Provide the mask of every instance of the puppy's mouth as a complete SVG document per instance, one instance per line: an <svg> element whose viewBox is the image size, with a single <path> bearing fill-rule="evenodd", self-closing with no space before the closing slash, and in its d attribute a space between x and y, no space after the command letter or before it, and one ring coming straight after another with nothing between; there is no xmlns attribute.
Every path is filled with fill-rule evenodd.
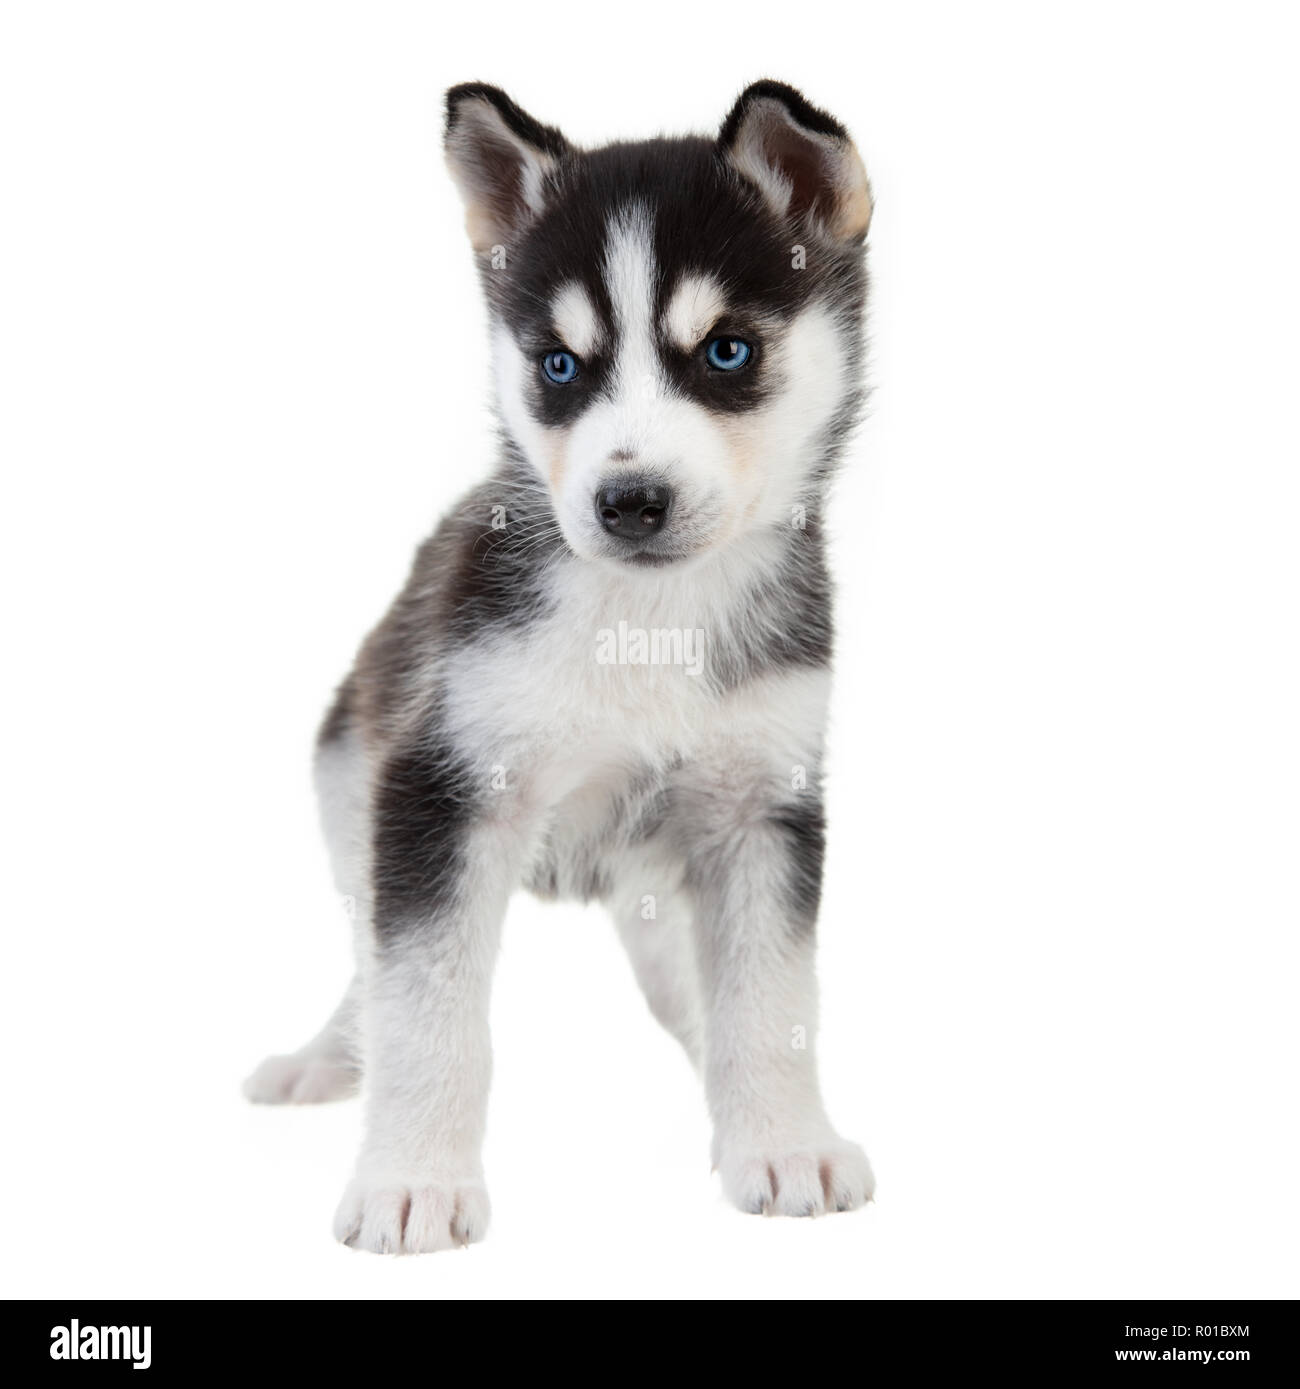
<svg viewBox="0 0 1300 1389"><path fill-rule="evenodd" d="M632 545L621 543L610 543L606 537L601 537L596 544L594 556L625 569L654 570L686 565L717 548L719 538L714 531L701 532L698 528L687 526Z"/></svg>
<svg viewBox="0 0 1300 1389"><path fill-rule="evenodd" d="M617 554L611 557L619 559L626 565L642 568L657 568L673 564L687 557L683 554L666 551L643 550L625 554Z"/></svg>

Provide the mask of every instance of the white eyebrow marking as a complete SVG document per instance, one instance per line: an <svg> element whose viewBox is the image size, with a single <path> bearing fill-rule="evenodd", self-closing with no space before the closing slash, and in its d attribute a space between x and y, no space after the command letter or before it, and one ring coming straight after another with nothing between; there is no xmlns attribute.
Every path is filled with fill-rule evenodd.
<svg viewBox="0 0 1300 1389"><path fill-rule="evenodd" d="M576 282L568 282L557 292L552 302L552 321L556 331L565 346L580 356L588 355L598 346L602 336L600 322L595 308L583 287Z"/></svg>
<svg viewBox="0 0 1300 1389"><path fill-rule="evenodd" d="M687 351L694 350L724 313L726 304L722 287L716 279L704 274L687 274L679 283L665 312L663 322L664 331L678 346Z"/></svg>

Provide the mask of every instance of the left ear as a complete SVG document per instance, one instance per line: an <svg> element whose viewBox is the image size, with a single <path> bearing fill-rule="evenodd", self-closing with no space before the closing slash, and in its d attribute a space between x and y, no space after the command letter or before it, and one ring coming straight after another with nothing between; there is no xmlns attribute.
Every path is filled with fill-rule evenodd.
<svg viewBox="0 0 1300 1389"><path fill-rule="evenodd" d="M508 241L544 209L546 179L572 149L561 133L529 116L500 89L484 83L467 83L451 88L446 95L445 151L450 171L460 189L466 208L466 226L474 249L481 252Z"/></svg>
<svg viewBox="0 0 1300 1389"><path fill-rule="evenodd" d="M716 147L740 174L756 185L776 214L794 220L811 219L837 241L858 242L865 238L872 212L871 193L863 162L846 130L831 116L810 104L795 88L766 79L751 85L743 92L723 124Z"/></svg>

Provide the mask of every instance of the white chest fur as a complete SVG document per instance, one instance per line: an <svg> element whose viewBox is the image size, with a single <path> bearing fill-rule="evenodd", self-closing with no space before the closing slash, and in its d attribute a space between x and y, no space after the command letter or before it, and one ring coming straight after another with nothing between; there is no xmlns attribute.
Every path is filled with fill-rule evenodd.
<svg viewBox="0 0 1300 1389"><path fill-rule="evenodd" d="M764 749L774 775L788 776L791 767L815 764L819 758L829 681L825 668L786 668L726 689L715 675L748 612L737 599L742 573L717 567L668 576L610 574L583 564L557 582L550 616L528 626L503 629L458 652L445 676L447 727L458 747L501 787L519 791L536 810L551 809L563 801L700 759L725 760L730 744Z"/></svg>

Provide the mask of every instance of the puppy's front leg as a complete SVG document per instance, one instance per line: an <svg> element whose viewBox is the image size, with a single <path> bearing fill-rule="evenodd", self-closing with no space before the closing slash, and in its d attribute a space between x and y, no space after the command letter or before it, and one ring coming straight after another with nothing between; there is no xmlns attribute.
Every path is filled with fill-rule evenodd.
<svg viewBox="0 0 1300 1389"><path fill-rule="evenodd" d="M731 782L720 772L718 788L703 794L700 805L705 817L695 832L689 872L699 907L697 924L706 1013L706 1089L714 1124L713 1157L729 1199L744 1211L807 1216L855 1208L870 1197L875 1182L863 1150L838 1136L825 1113L816 1071L817 986L814 971L814 926L819 902L824 833L820 801L814 790L781 794L778 783L763 776Z"/></svg>
<svg viewBox="0 0 1300 1389"><path fill-rule="evenodd" d="M506 822L486 817L468 776L425 747L393 758L382 775L375 799L375 909L364 1000L366 1132L354 1180L346 1191L335 1218L335 1233L345 1244L380 1253L432 1251L481 1239L490 1215L480 1156L491 1068L488 1010L490 983L506 902L518 872L518 841Z"/></svg>

